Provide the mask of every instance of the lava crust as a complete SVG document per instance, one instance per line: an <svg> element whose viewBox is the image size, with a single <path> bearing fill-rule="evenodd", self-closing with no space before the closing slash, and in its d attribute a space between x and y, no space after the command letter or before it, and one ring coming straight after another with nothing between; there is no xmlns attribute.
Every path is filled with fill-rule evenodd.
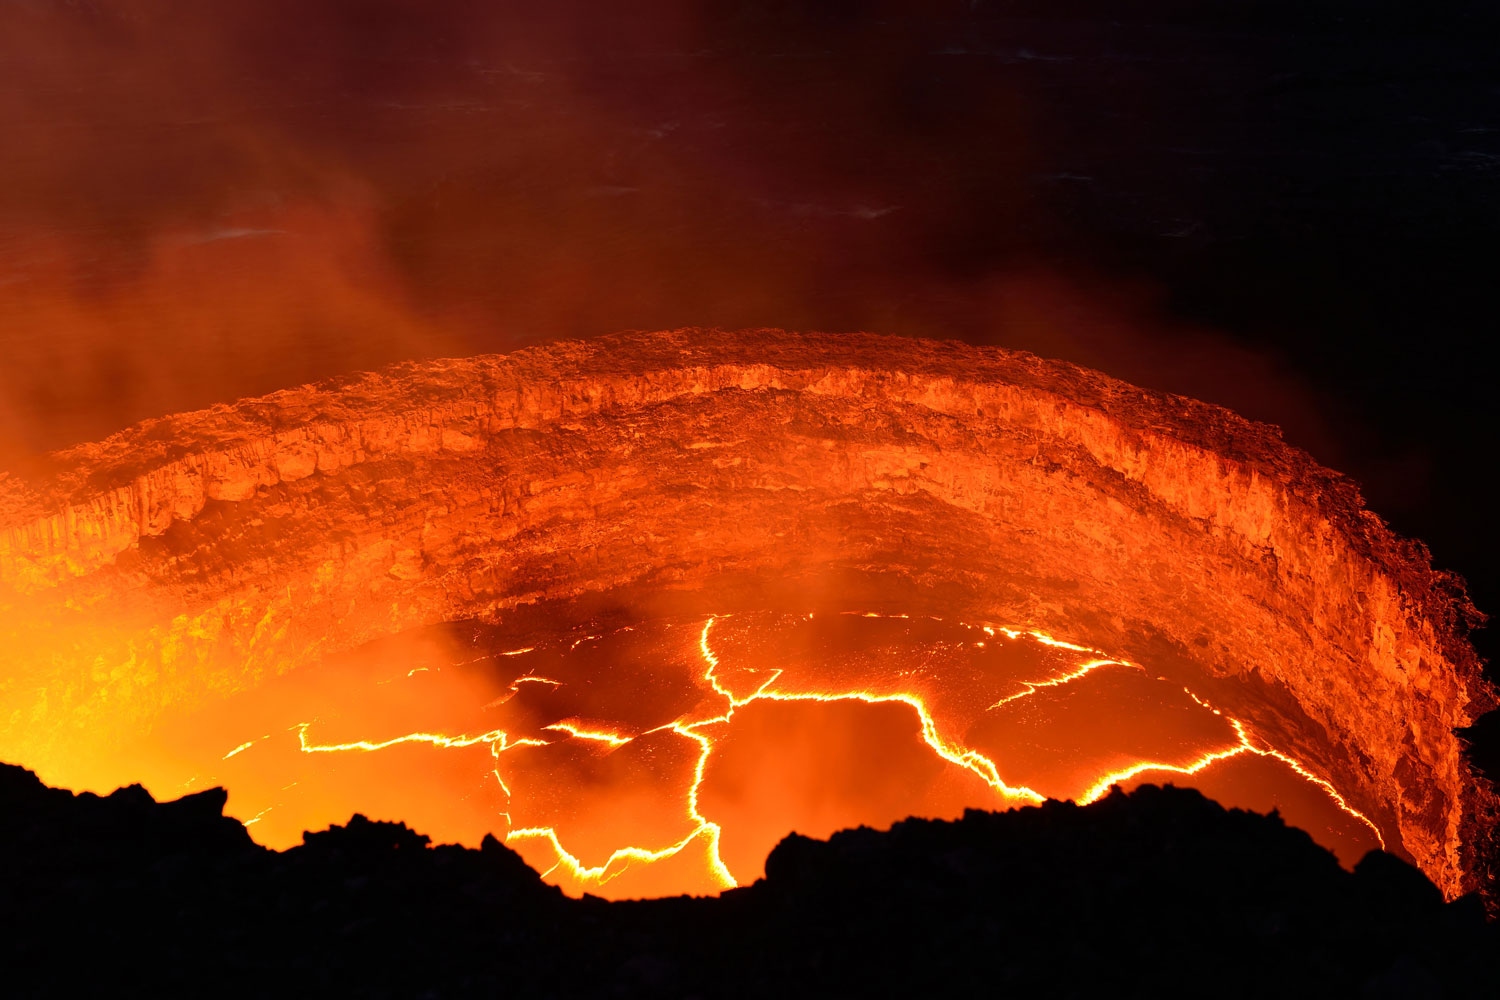
<svg viewBox="0 0 1500 1000"><path fill-rule="evenodd" d="M1497 796L1470 767L1455 732L1497 705L1466 634L1480 617L1456 577L1434 570L1422 545L1398 538L1363 504L1355 485L1282 442L1276 429L1193 400L1143 390L1075 366L1003 350L887 337L685 330L560 343L501 356L415 363L141 424L109 439L55 454L24 477L0 478L0 634L14 660L0 691L0 757L34 766L51 781L72 782L76 758L150 726L165 710L245 687L381 636L435 622L500 618L524 606L651 589L750 602L774 586L900 598L902 607L1013 622L1122 654L1191 683L1334 784L1450 897L1490 885Z"/></svg>

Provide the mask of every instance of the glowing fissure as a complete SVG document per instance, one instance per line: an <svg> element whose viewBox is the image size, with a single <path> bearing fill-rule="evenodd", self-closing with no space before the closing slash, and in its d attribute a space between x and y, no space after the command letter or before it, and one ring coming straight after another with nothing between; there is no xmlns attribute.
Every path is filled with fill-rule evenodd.
<svg viewBox="0 0 1500 1000"><path fill-rule="evenodd" d="M683 796L685 818L692 826L686 835L662 848L628 845L616 848L602 865L589 866L567 849L555 827L541 825L510 829L506 842L541 842L557 859L543 877L564 873L579 886L602 888L632 868L673 858L698 843L713 881L721 890L739 884L720 853L722 826L701 812L701 791L718 738L708 730L732 724L736 710L756 702L902 704L916 713L923 744L937 757L980 778L1006 805L1041 803L1046 798L1030 786L1007 784L994 760L943 735L941 727L922 698L910 692L882 693L866 689L815 691L780 690L776 685L786 671L772 667L748 695L737 695L720 676L721 662L710 644L711 631L722 616L711 615L697 635L697 654L704 667L701 679L725 707L717 714L687 717L635 734L575 716L540 727L562 739L599 743L607 755L649 734L670 731L698 745L691 780ZM1113 786L1153 771L1193 776L1216 763L1245 754L1280 760L1301 778L1319 787L1338 809L1367 826L1383 848L1386 842L1377 825L1349 804L1331 784L1288 755L1253 741L1247 726L1184 688L1191 700L1229 723L1238 739L1234 745L1207 752L1185 765L1141 760L1099 776L1076 800L1085 805L1101 799ZM500 754L510 750L551 746L556 740L513 737L499 728L475 735L414 732L388 739L321 744L308 740L309 722L296 725L300 749L306 753L373 752L404 744L425 744L446 750L487 744L495 762L492 775L507 799L514 795L501 774ZM1013 640L1025 636L1047 647L1096 655L1073 670L1048 678L1020 682L1024 690L1002 697L985 711L992 711L1048 689L1069 685L1104 667L1118 666L1141 670L1140 664L1097 656L1099 651L1052 638L1042 632L998 629ZM502 704L516 695L524 683L563 687L561 680L529 674L514 679L507 694L491 704ZM242 743L224 756L227 760L267 737ZM844 612L866 618L909 618L873 612ZM988 636L996 635L996 627L978 626ZM246 822L254 823L270 810L269 806ZM573 641L571 649L597 635ZM498 813L511 823L509 810Z"/></svg>
<svg viewBox="0 0 1500 1000"><path fill-rule="evenodd" d="M1080 678L1100 667L1116 665L1123 666L1130 666L1141 669L1138 665L1128 664L1123 661L1105 659L1088 661L1077 670L1061 677L1039 681L1023 681L1026 690L1004 697L990 706L991 710L1032 695L1041 689L1060 686ZM1067 648L1077 648L1068 644Z"/></svg>
<svg viewBox="0 0 1500 1000"><path fill-rule="evenodd" d="M574 738L589 741L605 742L612 747L617 747L631 742L634 738L598 729L586 729L581 727L573 719L544 726L543 729L563 732Z"/></svg>
<svg viewBox="0 0 1500 1000"><path fill-rule="evenodd" d="M868 704L898 703L908 705L916 711L920 722L924 742L941 758L975 773L1004 797L1039 803L1045 798L1030 788L1010 786L1001 779L994 763L978 752L957 747L941 738L937 725L921 700L910 694L880 695L862 691L833 693L793 694L765 690L777 679L775 675L750 697L738 700L715 684L715 688L731 700L731 708L725 715L695 725L705 725L729 721L734 709L761 700L784 702L823 702L856 701Z"/></svg>
<svg viewBox="0 0 1500 1000"><path fill-rule="evenodd" d="M505 732L497 730L474 736L450 736L425 732L413 733L378 742L360 740L341 744L309 744L305 734L311 723L303 723L298 726L300 749L308 753L321 753L351 751L375 751L406 743L426 743L439 747L452 748L473 746L479 744L499 744L504 750L507 737ZM512 746L530 743L535 741L523 741Z"/></svg>
<svg viewBox="0 0 1500 1000"><path fill-rule="evenodd" d="M222 760L227 760L249 749L261 740L269 739L270 733L257 739L253 739L245 742L223 755Z"/></svg>
<svg viewBox="0 0 1500 1000"><path fill-rule="evenodd" d="M622 874L633 862L650 863L674 857L695 840L705 835L709 838L708 850L713 858L718 859L719 826L706 822L677 844L656 851L633 847L617 849L602 866L586 867L581 860L566 851L554 830L548 827L528 828L512 830L506 837L507 842L530 839L538 839L547 842L559 859L557 864L541 874L545 879L561 868L579 882L603 886ZM724 888L736 887L737 883L720 861L715 870Z"/></svg>
<svg viewBox="0 0 1500 1000"><path fill-rule="evenodd" d="M561 681L550 678L527 675L515 679L511 683L507 693L489 702L485 707L490 708L498 707L508 702L520 692L520 685L527 683L535 683L549 685L555 687L561 686ZM478 662L485 658L476 658L473 662Z"/></svg>
<svg viewBox="0 0 1500 1000"><path fill-rule="evenodd" d="M1302 778L1319 786L1340 810L1368 827L1384 851L1386 842L1378 826L1362 813L1352 807L1331 783L1315 775L1297 760L1270 747L1257 747L1251 741L1248 728L1241 720L1226 715L1187 689L1183 689L1195 701L1215 714L1225 718L1234 729L1239 739L1238 744L1220 751L1209 752L1188 765L1175 765L1156 762L1141 762L1103 776L1078 799L1080 804L1087 805L1104 796L1112 786L1150 771L1165 771L1184 774L1195 774L1214 763L1246 753L1278 760L1289 767Z"/></svg>

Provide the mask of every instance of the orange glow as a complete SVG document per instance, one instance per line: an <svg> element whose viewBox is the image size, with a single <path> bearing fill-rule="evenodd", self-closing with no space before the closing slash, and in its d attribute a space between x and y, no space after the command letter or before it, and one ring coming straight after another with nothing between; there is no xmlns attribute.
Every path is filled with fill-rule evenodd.
<svg viewBox="0 0 1500 1000"><path fill-rule="evenodd" d="M898 703L910 706L919 717L924 742L941 758L978 775L1004 798L1039 803L1045 798L1029 788L1008 786L1001 778L994 763L982 755L951 743L940 736L937 724L921 700L908 693L880 695L868 691L791 693L769 689L782 672L778 670L749 697L738 699L720 685L714 673L719 664L708 646L708 633L717 618L710 617L705 624L699 638L700 650L709 667L705 677L719 693L729 700L730 706L724 715L694 725L703 725L729 721L735 709L762 699L784 702L809 701L817 702L858 701L867 704ZM889 617L905 618L909 616L900 615Z"/></svg>
<svg viewBox="0 0 1500 1000"><path fill-rule="evenodd" d="M394 637L176 717L116 754L75 746L48 779L101 791L139 780L161 798L222 783L230 792L230 808L264 845L281 848L354 812L407 823L439 840L473 844L492 831L568 893L626 897L715 892L756 879L769 849L792 830L818 837L852 825L885 826L908 815L956 818L967 808L1008 809L1060 798L1093 803L1117 784L1167 780L1194 784L1229 805L1281 812L1350 863L1387 839L1377 825L1311 766L1267 742L1240 719L1140 665L1033 629L855 609L841 614L748 612L580 629L528 642L451 637L438 628Z"/></svg>
<svg viewBox="0 0 1500 1000"><path fill-rule="evenodd" d="M1246 753L1277 760L1285 764L1302 778L1320 787L1340 810L1368 827L1382 849L1386 849L1386 842L1377 825L1351 806L1332 784L1314 774L1297 760L1270 747L1258 747L1252 743L1247 726L1238 719L1226 717L1239 739L1238 744L1220 751L1211 752L1184 766L1152 762L1140 762L1103 776L1078 799L1080 804L1089 804L1104 796L1112 787L1152 771L1163 771L1192 776L1215 763ZM1193 700L1218 716L1224 715L1189 690L1183 689Z"/></svg>
<svg viewBox="0 0 1500 1000"><path fill-rule="evenodd" d="M506 733L496 731L472 737L464 736L451 737L438 734L424 733L414 733L379 742L359 741L328 745L309 744L306 739L306 731L309 724L300 724L298 728L300 748L305 753L323 753L353 751L374 751L381 750L403 743L424 743L447 748L472 746L479 743L498 744L505 750Z"/></svg>
<svg viewBox="0 0 1500 1000"><path fill-rule="evenodd" d="M1121 661L1113 660L1091 660L1084 664L1077 670L1060 677L1045 680L1024 682L1026 690L1005 697L995 703L991 708L999 708L1013 701L1035 694L1039 689L1059 686L1081 678L1099 667L1115 665L1130 666ZM1058 643L1057 645L1067 648L1078 648ZM1037 633L1029 633L1035 637L1040 638Z"/></svg>
<svg viewBox="0 0 1500 1000"><path fill-rule="evenodd" d="M566 721L547 725L544 729L564 732L577 739L603 742L613 746L619 746L629 743L634 738L600 730L590 730L581 728L572 722Z"/></svg>
<svg viewBox="0 0 1500 1000"><path fill-rule="evenodd" d="M1281 812L1348 863L1387 841L1454 897L1480 883L1494 792L1468 769L1459 733L1496 699L1466 634L1478 615L1460 582L1389 530L1349 481L1316 464L1350 450L1303 377L1241 336L1196 327L1211 303L1102 273L1139 236L1177 282L1229 303L1236 253L1184 270L1176 252L1236 226L1194 225L1163 241L1157 219L1052 146L1100 115L1042 59L996 59L887 18L836 18L812 32L855 45L853 62L780 45L781 15L721 18L680 2L604 18L587 3L534 16L487 4L313 4L289 31L278 4L15 4L18 28L0 32L0 120L14 155L0 159L0 604L0 754L56 785L102 792L138 781L162 799L221 784L259 843L280 848L357 811L468 845L493 832L568 891L624 896L713 891L752 880L778 836L1103 796L1114 783L1188 781L1229 805ZM945 143L968 151L951 184L912 183ZM1092 249L1099 213L1147 227ZM1400 469L1360 441L1375 486Z"/></svg>
<svg viewBox="0 0 1500 1000"><path fill-rule="evenodd" d="M1117 784L1165 778L1205 783L1230 804L1278 805L1336 847L1346 864L1385 839L1378 828L1311 768L1253 735L1246 724L1134 664L1041 632L860 610L833 616L744 613L685 622L661 620L475 655L426 638L387 644L376 658L382 678L361 658L351 659L351 676L285 678L280 689L227 709L212 725L188 729L222 732L226 719L306 712L296 724L269 725L195 760L188 788L223 782L231 790L231 807L266 845L281 847L353 810L409 822L438 838L473 842L491 829L565 891L617 897L716 892L756 878L768 848L792 829L815 836L860 823L885 825L907 815L957 816L966 808L1006 809L1063 797L1092 803ZM1235 760L1265 761L1255 774L1224 771ZM1108 705L1143 698L1111 723ZM1330 824L1329 815L1347 815L1365 834ZM490 680L500 663L512 661L523 670ZM1134 724L1130 715L1166 712Z"/></svg>

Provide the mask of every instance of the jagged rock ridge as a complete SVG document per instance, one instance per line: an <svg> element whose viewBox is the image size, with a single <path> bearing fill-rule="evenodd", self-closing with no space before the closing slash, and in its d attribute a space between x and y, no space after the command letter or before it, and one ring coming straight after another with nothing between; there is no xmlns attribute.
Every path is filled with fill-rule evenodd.
<svg viewBox="0 0 1500 1000"><path fill-rule="evenodd" d="M1394 537L1346 480L1281 442L1275 430L1196 401L1138 389L1081 368L1013 352L885 337L689 330L556 344L503 356L413 364L146 423L107 440L58 454L29 478L0 484L0 627L18 666L0 687L0 754L66 771L69 748L149 725L162 711L403 629L442 620L501 616L518 605L644 587L712 592L722 579L815 580L837 572L886 579L919 606L1040 628L1181 674L1332 781L1450 896L1486 884L1494 858L1495 793L1470 770L1454 732L1496 705L1465 632L1479 617L1455 577L1434 571L1422 546Z"/></svg>
<svg viewBox="0 0 1500 1000"><path fill-rule="evenodd" d="M137 787L102 798L47 788L23 769L0 764L0 894L22 904L0 946L9 996L45 996L92 988L116 993L284 996L288 990L349 996L850 995L1005 989L1054 995L1266 994L1485 996L1494 983L1497 929L1472 895L1449 905L1418 871L1387 855L1372 853L1353 873L1277 818L1224 810L1193 791L1148 786L1083 808L1057 803L1000 814L971 812L955 822L907 820L882 833L862 828L819 841L790 836L768 858L766 879L716 898L610 903L568 899L492 838L478 850L439 846L401 825L354 818L280 854L257 847L238 823L221 817L222 789L159 805Z"/></svg>

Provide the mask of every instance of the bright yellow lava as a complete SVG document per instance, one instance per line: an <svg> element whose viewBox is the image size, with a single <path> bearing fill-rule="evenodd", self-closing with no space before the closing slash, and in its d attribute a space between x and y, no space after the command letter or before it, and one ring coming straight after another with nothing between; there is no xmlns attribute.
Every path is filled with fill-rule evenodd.
<svg viewBox="0 0 1500 1000"><path fill-rule="evenodd" d="M700 812L699 797L707 767L715 749L715 739L704 730L731 722L736 710L755 702L859 702L867 704L903 703L917 714L923 742L939 758L979 776L1007 805L1043 803L1045 797L1029 787L1007 784L994 760L945 736L923 700L911 693L881 693L859 690L806 693L776 690L782 670L774 670L749 696L739 697L721 684L717 673L720 663L708 640L719 615L707 618L698 636L698 652L705 666L703 678L724 703L720 714L699 718L682 718L648 732L669 730L698 743L699 751L683 806L692 831L676 842L656 849L630 845L616 849L603 865L591 868L567 850L553 827L512 828L506 842L544 841L559 859L543 876L562 870L580 885L600 888L636 865L648 865L672 858L697 842L703 846L713 880L724 889L738 884L720 855L721 827ZM1385 843L1378 827L1348 803L1331 784L1294 759L1268 746L1257 745L1243 721L1225 715L1187 690L1194 701L1228 721L1238 736L1237 744L1207 753L1185 766L1145 760L1100 776L1077 800L1086 805L1103 797L1115 785L1152 771L1194 775L1214 763L1247 753L1279 760L1304 779L1319 786L1339 809L1368 826L1383 848ZM471 736L418 732L379 742L359 741L337 744L315 744L308 741L309 722L296 726L301 750L308 753L371 752L406 743L425 743L450 749L488 743L496 762L493 775L505 795L511 794L500 773L499 755L507 750L551 745L549 741L533 739L511 740L504 731L495 730ZM1142 669L1138 664L1096 657L1063 675L1023 683L1025 690L998 700L991 710L1034 694L1039 690L1066 685L1106 666ZM572 718L542 727L570 738L603 743L608 753L646 734L629 735ZM1055 639L1038 631L998 630L1014 639L1026 635L1047 646L1095 655L1096 650ZM526 675L515 680L501 702L515 695L522 683L561 684L555 679ZM227 753L226 759L249 748L258 740L250 740ZM910 617L869 612L844 612L865 617ZM997 630L986 625L982 630L992 637Z"/></svg>

